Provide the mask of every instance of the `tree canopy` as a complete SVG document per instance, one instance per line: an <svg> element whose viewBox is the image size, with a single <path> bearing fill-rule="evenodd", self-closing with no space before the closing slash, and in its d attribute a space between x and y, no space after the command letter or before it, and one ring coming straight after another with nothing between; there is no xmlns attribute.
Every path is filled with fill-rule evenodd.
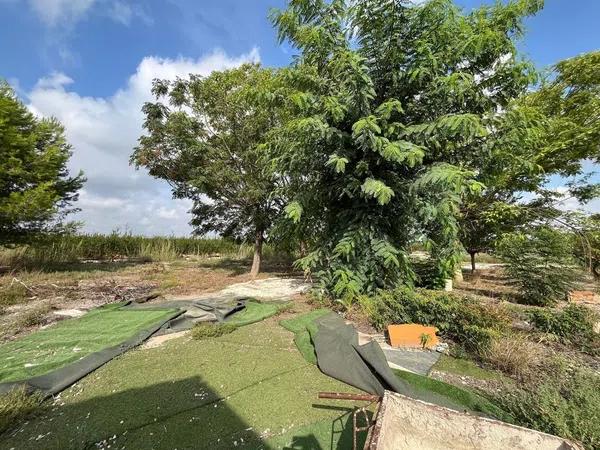
<svg viewBox="0 0 600 450"><path fill-rule="evenodd" d="M357 2L310 0L290 0L287 9L271 12L281 40L288 40L299 52L293 65L281 73L287 88L285 100L294 117L271 134L269 145L277 170L288 182L286 214L290 220L312 231L312 251L298 262L306 270L317 273L326 292L338 298L412 282L414 275L408 256L408 246L416 240L423 240L431 251L440 277L450 277L456 267L460 251L458 217L462 197L467 193L479 194L485 186L476 179L482 160L490 151L490 137L497 111L506 108L534 82L536 73L531 64L518 56L514 41L522 33L522 19L542 7L540 0L521 0L481 7L466 14L449 0L432 0L416 6L413 2L392 0L364 0Z"/></svg>
<svg viewBox="0 0 600 450"><path fill-rule="evenodd" d="M249 239L255 242L255 258L251 273L258 274L263 241L281 207L279 199L273 195L277 180L265 161L263 144L266 133L280 122L277 109L262 107L263 99L271 90L276 80L274 71L248 64L234 69L213 73L206 77L191 74L188 79L166 80L155 80L152 90L158 101L144 104L146 135L141 137L131 159L136 165L148 168L151 175L168 181L173 188L174 197L193 199L193 225L197 234L217 232L224 236Z"/></svg>
<svg viewBox="0 0 600 450"><path fill-rule="evenodd" d="M0 81L0 243L13 243L25 237L31 237L32 233L57 230L66 214L74 210L68 208L78 197L77 192L84 183L82 172L73 177L69 175L67 165L71 152L71 146L66 142L62 125L55 119L38 119L22 104L8 84Z"/></svg>
<svg viewBox="0 0 600 450"><path fill-rule="evenodd" d="M491 249L495 240L503 233L532 221L559 221L560 211L556 206L565 198L558 193L549 191L544 187L551 175L576 178L567 184L568 196L586 202L598 195L598 186L588 183L589 175L584 174L584 160L598 161L600 154L600 52L592 52L557 63L534 91L526 93L511 103L508 110L497 114L497 123L492 129L493 145L479 166L478 180L485 184L486 188L482 196L470 196L461 207L461 240L471 255ZM533 201L522 201L525 193L537 196ZM562 217L563 224L573 222L572 218ZM573 229L579 228L575 223Z"/></svg>

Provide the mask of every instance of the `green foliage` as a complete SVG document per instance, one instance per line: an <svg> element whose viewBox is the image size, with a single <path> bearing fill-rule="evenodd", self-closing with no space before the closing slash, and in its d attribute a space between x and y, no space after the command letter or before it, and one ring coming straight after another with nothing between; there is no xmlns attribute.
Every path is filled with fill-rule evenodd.
<svg viewBox="0 0 600 450"><path fill-rule="evenodd" d="M4 307L9 306L16 304L23 303L29 294L25 286L21 284L16 282L12 282L0 287L0 307Z"/></svg>
<svg viewBox="0 0 600 450"><path fill-rule="evenodd" d="M274 196L277 187L275 175L265 156L264 144L266 133L280 122L279 109L267 99L273 99L276 82L274 71L261 68L257 65L246 64L238 68L212 73L208 77L190 74L189 79L167 80L155 80L152 91L158 101L144 105L146 135L142 136L130 160L137 166L146 167L153 176L167 180L173 188L173 196L193 199L193 224L198 235L216 231L223 236L252 240L256 246L256 256L260 257L265 233L269 230L274 218L281 212L281 204ZM294 96L294 103L309 101L305 96Z"/></svg>
<svg viewBox="0 0 600 450"><path fill-rule="evenodd" d="M289 225L277 225L279 235L305 242L311 251L297 262L299 267L319 278L323 294L346 300L353 296L414 283L415 275L407 256L409 247L417 238L427 242L438 279L451 278L460 260L461 247L458 241L460 205L466 195L477 197L483 193L484 183L478 177L482 161L490 152L497 112L504 109L536 79L532 65L518 58L514 40L520 35L522 19L542 7L539 0L499 3L466 13L449 1L430 1L418 5L394 0L362 0L357 2L289 0L286 10L274 10L271 16L280 36L299 51L292 66L279 72L282 82L275 101L289 112L284 121L269 134L268 146L274 167L286 182L282 194L290 209L286 209Z"/></svg>
<svg viewBox="0 0 600 450"><path fill-rule="evenodd" d="M28 394L25 388L16 388L5 394L0 394L0 435L5 431L15 426L34 413L39 407L42 401L42 396L38 393Z"/></svg>
<svg viewBox="0 0 600 450"><path fill-rule="evenodd" d="M563 342L567 343L580 350L594 354L600 354L600 336L594 332L594 325L599 319L598 315L593 311L585 306L572 304L561 310L557 311L549 309L536 309L529 312L528 316L533 325L539 330L546 333L550 333L560 337Z"/></svg>
<svg viewBox="0 0 600 450"><path fill-rule="evenodd" d="M486 307L468 298L461 298L445 293L423 290L414 291L406 288L399 288L392 291L382 291L369 300L359 299L359 303L363 308L375 327L379 329L384 329L390 324L415 323L434 326L438 328L442 336L449 338L464 346L468 351L482 352L489 348L493 339L499 331L506 329L508 322L508 317L506 312L500 308L494 308Z"/></svg>
<svg viewBox="0 0 600 450"><path fill-rule="evenodd" d="M38 119L22 104L8 84L0 80L0 244L15 242L25 238L36 232L60 229L60 222L67 213L74 211L68 209L69 205L76 200L84 179L81 173L75 177L69 177L67 165L71 152L71 147L66 141L62 125L56 119Z"/></svg>
<svg viewBox="0 0 600 450"><path fill-rule="evenodd" d="M140 258L144 260L167 261L186 256L227 255L246 256L252 252L251 247L245 244L241 244L229 239L213 239L139 236L128 234L120 234L115 232L107 235L97 234L83 234L49 235L39 236L29 244L12 248L0 248L0 265L7 265L12 267L33 268L47 268L62 264L74 263L84 260L117 260L123 258Z"/></svg>
<svg viewBox="0 0 600 450"><path fill-rule="evenodd" d="M229 334L236 330L238 327L237 325L226 323L198 323L193 327L191 331L191 335L193 339L200 340L210 338L214 338Z"/></svg>
<svg viewBox="0 0 600 450"><path fill-rule="evenodd" d="M527 390L513 388L495 398L495 402L514 416L517 424L552 434L582 442L587 449L600 449L600 422L597 415L600 410L600 375L579 369L575 369L572 374L567 376L558 371L547 374L538 374L535 384Z"/></svg>
<svg viewBox="0 0 600 450"><path fill-rule="evenodd" d="M555 304L558 300L566 300L568 292L576 286L581 274L572 256L573 252L570 239L562 232L546 227L539 227L526 232L517 232L504 235L497 245L497 253L506 263L506 270L508 274L519 289L519 294L524 302L534 305L543 306Z"/></svg>

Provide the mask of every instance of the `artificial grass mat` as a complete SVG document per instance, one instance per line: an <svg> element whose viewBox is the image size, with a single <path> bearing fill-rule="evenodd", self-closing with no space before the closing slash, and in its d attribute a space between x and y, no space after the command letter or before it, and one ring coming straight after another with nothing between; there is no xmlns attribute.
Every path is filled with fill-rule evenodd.
<svg viewBox="0 0 600 450"><path fill-rule="evenodd" d="M319 318L331 312L332 311L326 308L322 308L287 319L280 321L280 325L293 333L294 333L294 342L300 352L307 362L316 365L317 363L317 359L313 343L312 342L311 333L313 334L317 332L317 327L314 321Z"/></svg>
<svg viewBox="0 0 600 450"><path fill-rule="evenodd" d="M24 380L36 376L45 374L55 369L61 368L90 354L108 347L115 346L134 336L139 332L165 320L177 310L135 310L122 308L123 304L117 303L98 308L89 312L80 318L64 320L46 329L41 330L8 343L0 345L0 383Z"/></svg>
<svg viewBox="0 0 600 450"><path fill-rule="evenodd" d="M351 413L354 402L317 399L318 391L359 392L353 388L322 374L317 367L306 362L294 346L291 335L272 319L239 328L226 336L199 341L184 337L171 340L156 348L138 348L117 357L62 393L58 402L45 402L40 414L13 431L0 436L0 449L27 449L110 448L203 449L351 448Z"/></svg>
<svg viewBox="0 0 600 450"><path fill-rule="evenodd" d="M255 300L248 300L245 304L245 308L242 310L230 316L225 322L239 327L247 325L261 321L278 313L279 309L283 307L288 303L266 303Z"/></svg>

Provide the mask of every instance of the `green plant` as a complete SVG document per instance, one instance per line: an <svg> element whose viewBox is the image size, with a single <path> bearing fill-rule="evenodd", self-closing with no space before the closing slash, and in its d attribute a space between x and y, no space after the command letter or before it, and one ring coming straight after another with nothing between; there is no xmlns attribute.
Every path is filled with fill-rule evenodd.
<svg viewBox="0 0 600 450"><path fill-rule="evenodd" d="M17 318L15 324L17 328L27 328L32 327L43 324L45 322L47 313L51 310L50 305L42 304L26 310L21 314Z"/></svg>
<svg viewBox="0 0 600 450"><path fill-rule="evenodd" d="M296 263L303 269L314 273L324 290L332 297L372 295L379 289L391 289L414 282L414 270L408 258L409 246L419 238L433 259L436 279L452 279L463 251L458 241L460 206L465 195L479 196L485 191L479 175L487 164L502 167L515 160L515 165L530 167L514 156L530 136L514 133L499 146L496 131L513 99L526 92L528 85L535 81L535 68L520 58L514 41L522 30L522 20L542 7L539 1L500 2L466 13L451 1L410 2L365 0L359 2L290 0L285 10L274 10L272 16L281 40L288 41L299 50L293 65L281 72L285 83L273 101L286 104L292 112L290 119L271 133L268 144L276 171L284 177L283 199L291 233L310 237L310 252ZM482 73L487 73L485 84L479 81ZM491 162L491 154L503 153Z"/></svg>
<svg viewBox="0 0 600 450"><path fill-rule="evenodd" d="M500 336L494 339L488 349L482 354L482 358L486 363L507 374L520 378L531 375L542 362L542 353L543 347L539 344L529 341L526 337L519 335L512 334Z"/></svg>
<svg viewBox="0 0 600 450"><path fill-rule="evenodd" d="M5 307L24 302L28 295L28 292L25 286L19 283L14 282L10 282L1 287L0 288L0 306Z"/></svg>
<svg viewBox="0 0 600 450"><path fill-rule="evenodd" d="M546 374L538 373L534 384L525 389L517 389L513 387L495 396L495 402L514 416L517 424L582 442L586 448L595 450L600 449L600 422L597 415L600 410L600 375L582 369L575 369L571 375L566 375L561 371L552 371Z"/></svg>
<svg viewBox="0 0 600 450"><path fill-rule="evenodd" d="M81 188L85 180L81 172L75 177L69 176L68 163L71 153L71 147L66 140L64 127L54 118L38 118L22 103L13 90L6 82L0 80L0 243L14 243L46 230L59 231L66 229L61 222L65 215L74 210L68 208L78 197L77 191Z"/></svg>
<svg viewBox="0 0 600 450"><path fill-rule="evenodd" d="M600 337L594 331L594 325L599 319L598 314L583 305L570 304L562 310L557 311L546 308L536 309L528 312L528 318L537 329L543 332L552 334L560 338L562 342L567 343L583 351L595 354L600 354Z"/></svg>
<svg viewBox="0 0 600 450"><path fill-rule="evenodd" d="M191 331L191 335L193 339L200 340L210 338L214 338L229 334L236 330L238 326L232 324L224 323L198 323L193 327Z"/></svg>
<svg viewBox="0 0 600 450"><path fill-rule="evenodd" d="M381 291L370 300L359 299L358 304L369 306L365 312L369 317L374 326L383 330L388 324L397 323L416 323L436 326L442 335L464 345L468 350L480 352L489 348L495 335L506 328L509 322L509 314L503 307L486 307L471 299L459 297L443 292L420 290L415 291L405 287L389 291Z"/></svg>
<svg viewBox="0 0 600 450"><path fill-rule="evenodd" d="M36 411L39 407L42 401L42 396L38 393L29 394L24 387L14 389L5 394L0 394L0 434L13 427Z"/></svg>
<svg viewBox="0 0 600 450"><path fill-rule="evenodd" d="M425 349L431 341L432 339L431 335L427 333L422 333L419 338L420 339L420 343L423 349Z"/></svg>
<svg viewBox="0 0 600 450"><path fill-rule="evenodd" d="M504 235L497 245L497 252L506 263L506 270L508 274L519 289L519 295L525 303L540 306L554 305L558 300L566 300L568 292L574 289L581 276L581 272L576 266L570 239L562 232L546 227L540 227L524 232L517 232Z"/></svg>

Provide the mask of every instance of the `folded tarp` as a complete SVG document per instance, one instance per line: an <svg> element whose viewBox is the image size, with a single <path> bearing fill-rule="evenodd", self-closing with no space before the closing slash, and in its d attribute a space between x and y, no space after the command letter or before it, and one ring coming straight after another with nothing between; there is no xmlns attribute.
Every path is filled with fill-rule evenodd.
<svg viewBox="0 0 600 450"><path fill-rule="evenodd" d="M346 323L340 315L332 312L315 319L312 326L308 327L315 352L318 366L323 373L364 391L373 394L383 396L386 390L396 392L411 398L432 403L463 412L466 408L450 397L433 392L415 388L405 380L396 376L389 366L382 349L377 342L372 341L359 346L358 334L353 326Z"/></svg>

